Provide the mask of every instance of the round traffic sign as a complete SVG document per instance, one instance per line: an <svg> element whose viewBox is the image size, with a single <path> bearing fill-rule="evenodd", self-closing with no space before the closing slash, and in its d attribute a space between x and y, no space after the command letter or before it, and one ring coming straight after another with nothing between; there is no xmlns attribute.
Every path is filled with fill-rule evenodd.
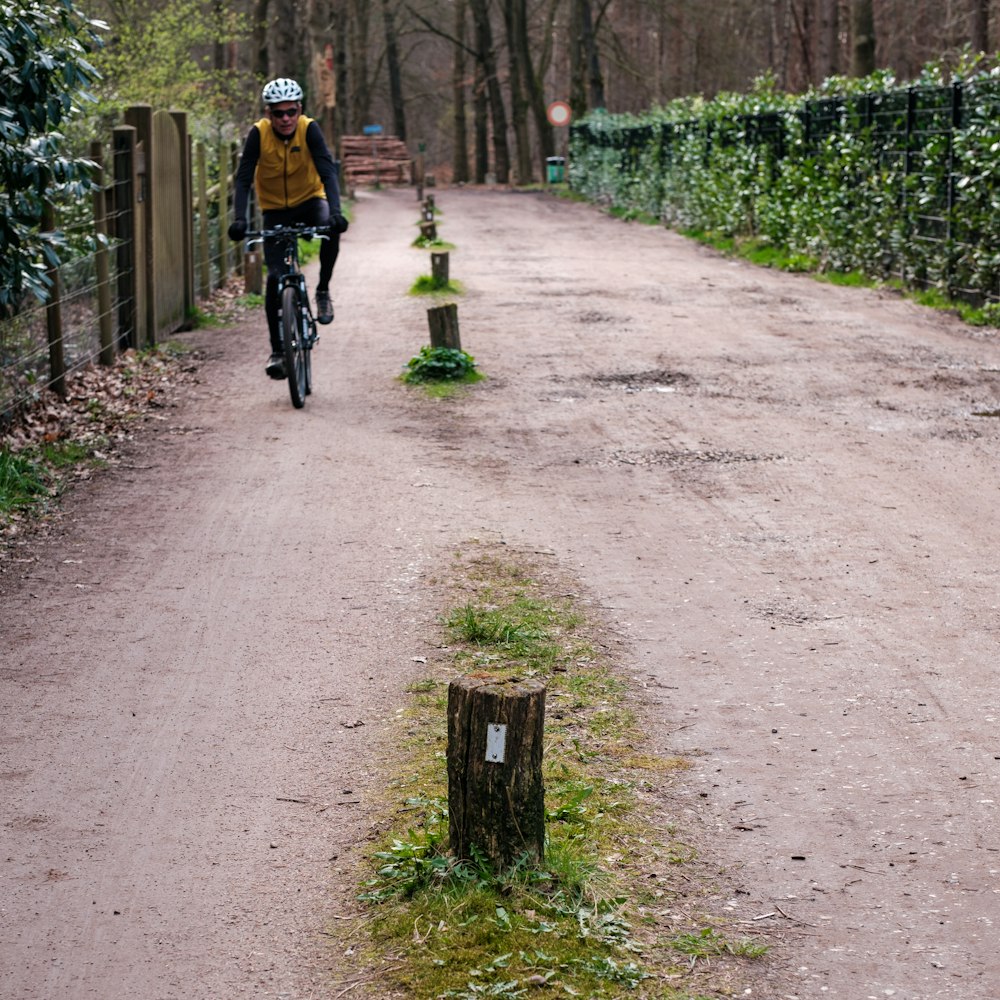
<svg viewBox="0 0 1000 1000"><path fill-rule="evenodd" d="M568 125L572 116L570 107L565 101L555 101L548 105L547 112L547 117L550 124L557 127Z"/></svg>

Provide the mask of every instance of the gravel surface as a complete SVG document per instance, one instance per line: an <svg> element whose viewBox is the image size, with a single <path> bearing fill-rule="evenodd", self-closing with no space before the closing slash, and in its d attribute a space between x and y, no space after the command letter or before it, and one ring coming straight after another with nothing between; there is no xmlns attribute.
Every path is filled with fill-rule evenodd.
<svg viewBox="0 0 1000 1000"><path fill-rule="evenodd" d="M647 696L652 737L662 752L690 754L694 764L671 794L679 823L706 843L727 872L732 916L772 930L781 943L771 991L756 985L753 996L994 1000L1000 981L994 922L1000 920L999 745L997 718L1000 348L997 337L884 292L843 289L726 260L663 230L624 223L552 197L468 189L438 191L441 236L455 244L450 273L467 288L460 304L462 340L489 379L454 401L432 401L394 378L426 338L425 303L404 294L428 262L410 246L419 210L411 190L362 195L334 277L337 318L314 352L315 391L302 412L291 409L285 386L265 379L266 331L259 312L245 328L186 335L205 355L198 383L162 412L119 467L75 488L52 531L0 577L0 997L331 998L341 991L324 929L353 912L353 865L382 795L384 742L431 640L450 554L476 538L539 554L578 579L625 641L624 670Z"/></svg>

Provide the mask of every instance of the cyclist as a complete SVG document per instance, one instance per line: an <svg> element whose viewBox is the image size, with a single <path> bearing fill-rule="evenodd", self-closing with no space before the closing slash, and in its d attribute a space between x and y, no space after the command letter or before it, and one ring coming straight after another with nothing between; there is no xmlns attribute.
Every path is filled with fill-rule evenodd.
<svg viewBox="0 0 1000 1000"><path fill-rule="evenodd" d="M339 251L339 237L349 226L342 213L336 168L320 128L317 122L302 114L303 91L295 80L280 77L267 83L261 92L266 115L251 127L244 144L234 184L234 220L227 231L233 241L243 240L247 231L247 211L251 184L255 186L265 228L297 223L329 228L329 238L321 241L319 274L315 294L318 323L329 324L334 316L328 287ZM267 274L265 308L272 352L265 369L268 375L278 380L285 377L279 321L278 282L283 266L280 244L270 239L263 245Z"/></svg>

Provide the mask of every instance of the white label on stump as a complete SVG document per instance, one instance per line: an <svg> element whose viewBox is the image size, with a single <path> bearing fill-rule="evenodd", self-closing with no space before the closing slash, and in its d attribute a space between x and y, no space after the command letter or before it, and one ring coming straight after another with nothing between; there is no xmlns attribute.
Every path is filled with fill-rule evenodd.
<svg viewBox="0 0 1000 1000"><path fill-rule="evenodd" d="M504 724L490 724L487 731L486 762L503 763L505 759L506 733L508 727Z"/></svg>

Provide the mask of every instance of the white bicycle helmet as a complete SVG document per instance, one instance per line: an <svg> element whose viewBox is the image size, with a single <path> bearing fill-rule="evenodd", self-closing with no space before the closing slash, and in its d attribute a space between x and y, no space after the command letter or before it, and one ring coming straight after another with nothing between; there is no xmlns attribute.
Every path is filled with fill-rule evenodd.
<svg viewBox="0 0 1000 1000"><path fill-rule="evenodd" d="M300 102L303 97L303 92L297 81L287 78L277 78L267 83L264 87L262 93L263 104L270 105L290 101Z"/></svg>

